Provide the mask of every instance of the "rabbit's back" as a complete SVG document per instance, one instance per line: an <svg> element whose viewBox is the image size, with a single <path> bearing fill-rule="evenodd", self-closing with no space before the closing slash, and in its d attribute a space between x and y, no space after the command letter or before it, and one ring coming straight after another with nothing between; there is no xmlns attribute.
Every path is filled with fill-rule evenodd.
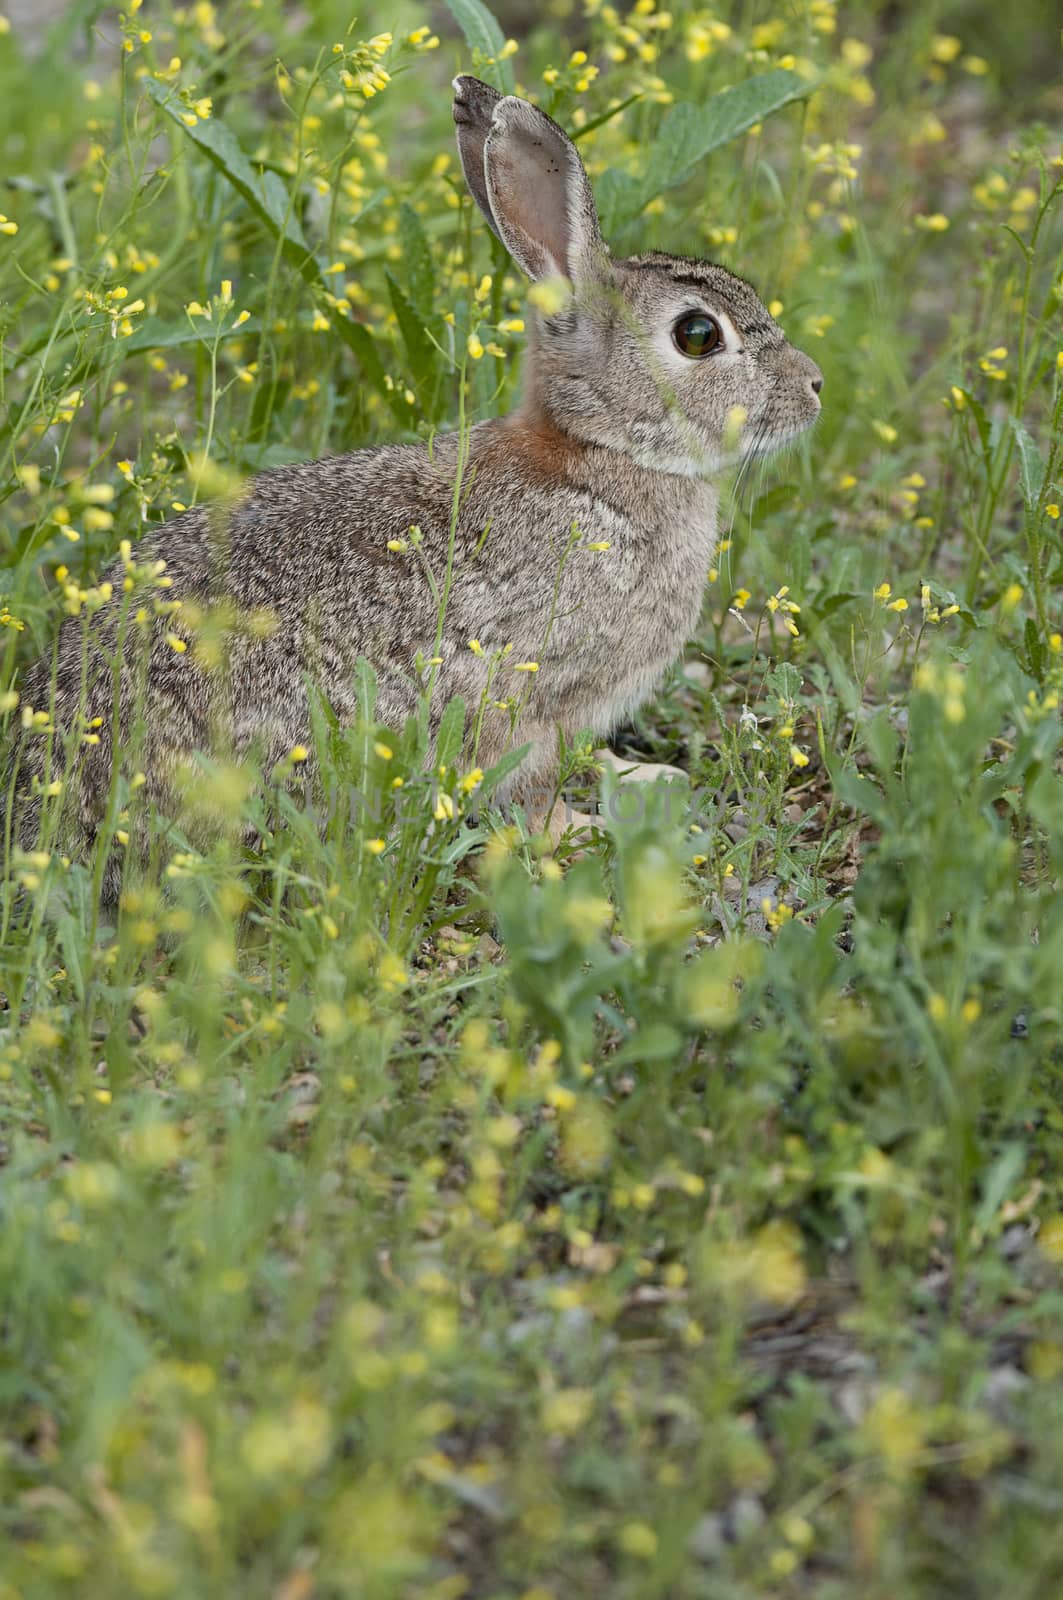
<svg viewBox="0 0 1063 1600"><path fill-rule="evenodd" d="M77 751L68 798L78 849L91 841L107 808L117 745L147 775L148 795L163 812L173 807L175 771L197 751L252 755L265 771L309 738L309 684L322 691L342 723L355 718L355 664L364 655L376 669L379 720L397 727L416 709L429 657L438 662L434 714L455 694L476 710L499 654L477 757L486 765L514 740L554 751L557 727L605 733L648 694L695 625L714 535L715 497L709 485L636 467L609 450L585 446L516 417L479 424L468 437L368 450L263 473L238 501L187 512L146 537L133 553L138 566L162 559L169 586L153 600L125 595L121 563L109 570L113 597L93 619L67 618L60 631L55 659L45 658L27 678L22 699L35 710L53 705L57 740L31 733L18 754L23 792L61 772L64 739ZM23 837L31 841L39 814L35 801L26 807ZM521 702L522 720L514 730L509 708Z"/></svg>

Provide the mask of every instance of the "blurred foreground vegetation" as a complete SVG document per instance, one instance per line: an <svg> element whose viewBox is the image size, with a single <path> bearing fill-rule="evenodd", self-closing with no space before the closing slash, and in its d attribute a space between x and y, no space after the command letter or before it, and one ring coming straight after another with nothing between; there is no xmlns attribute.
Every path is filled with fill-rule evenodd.
<svg viewBox="0 0 1063 1600"><path fill-rule="evenodd" d="M331 792L363 800L327 830L236 767L207 770L203 791L225 817L282 815L254 857L165 838L147 876L131 870L117 926L97 911L98 864L14 848L6 802L0 932L0 1594L386 1600L763 1600L769 1596L1041 1599L1063 1593L1063 896L1061 434L1063 375L1060 32L1037 3L870 4L553 6L496 22L473 0L428 15L399 5L357 18L325 0L103 6L79 1L50 26L0 25L0 711L48 733L48 710L19 701L20 673L71 611L91 621L103 568L148 526L266 465L410 436L506 410L518 391L524 286L465 198L453 146L448 78L467 69L531 95L579 137L614 246L704 252L747 274L826 378L816 434L737 487L689 656L619 746L690 772L690 807L661 791L627 799L581 859L551 855L479 806L455 725L433 756L416 730L318 728ZM120 836L138 799L131 785L113 821Z"/></svg>

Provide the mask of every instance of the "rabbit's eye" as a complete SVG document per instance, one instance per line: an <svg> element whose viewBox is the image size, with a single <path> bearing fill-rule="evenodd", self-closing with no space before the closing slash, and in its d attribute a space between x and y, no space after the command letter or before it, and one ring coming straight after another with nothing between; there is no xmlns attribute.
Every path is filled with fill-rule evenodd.
<svg viewBox="0 0 1063 1600"><path fill-rule="evenodd" d="M707 356L722 346L723 338L720 326L716 320L707 314L699 312L685 315L677 321L673 329L673 339L678 349L686 356L697 359Z"/></svg>

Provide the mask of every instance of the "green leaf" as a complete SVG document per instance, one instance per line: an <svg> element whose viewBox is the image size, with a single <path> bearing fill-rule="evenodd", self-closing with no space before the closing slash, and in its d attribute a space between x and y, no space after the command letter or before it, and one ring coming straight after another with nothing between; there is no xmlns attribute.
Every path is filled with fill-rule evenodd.
<svg viewBox="0 0 1063 1600"><path fill-rule="evenodd" d="M603 231L611 232L633 221L653 198L688 179L705 157L788 104L808 96L815 84L792 72L778 68L720 92L703 104L679 103L666 114L653 141L651 156L641 177L608 171L597 188Z"/></svg>
<svg viewBox="0 0 1063 1600"><path fill-rule="evenodd" d="M1010 1142L1004 1145L983 1181L982 1194L974 1219L974 1227L977 1234L985 1234L992 1224L1001 1206L1021 1179L1026 1160L1026 1146L1019 1142Z"/></svg>
<svg viewBox="0 0 1063 1600"><path fill-rule="evenodd" d="M684 1039L677 1029L662 1021L651 1021L641 1026L630 1040L612 1055L610 1065L614 1067L632 1064L638 1065L659 1063L677 1058L683 1047Z"/></svg>
<svg viewBox="0 0 1063 1600"><path fill-rule="evenodd" d="M464 737L465 713L465 703L459 696L455 696L448 701L442 715L436 741L436 760L439 765L449 767L455 763L460 756Z"/></svg>
<svg viewBox="0 0 1063 1600"><path fill-rule="evenodd" d="M890 819L889 808L883 795L877 787L853 769L838 762L827 760L828 770L835 793L842 802L856 812L867 816L884 829L888 826Z"/></svg>
<svg viewBox="0 0 1063 1600"><path fill-rule="evenodd" d="M422 319L426 319L432 314L435 288L435 276L429 242L420 218L407 201L403 201L399 208L399 237L403 255L406 291L411 304Z"/></svg>
<svg viewBox="0 0 1063 1600"><path fill-rule="evenodd" d="M288 192L277 173L257 171L232 133L219 118L213 117L189 127L183 120L183 106L170 87L153 78L145 78L144 85L149 96L227 179L264 224L273 237L281 242L286 255L308 281L318 281L319 270L292 206Z"/></svg>
<svg viewBox="0 0 1063 1600"><path fill-rule="evenodd" d="M416 313L389 271L386 275L390 297L406 351L410 369L417 383L425 392L421 399L427 402L429 389L435 375L436 355L435 346L425 334L422 320Z"/></svg>
<svg viewBox="0 0 1063 1600"><path fill-rule="evenodd" d="M257 171L229 129L215 116L190 128L182 119L182 104L167 86L152 78L143 80L148 94L234 187L271 234L280 243L286 257L309 284L329 289L292 207L290 195L276 172ZM388 403L395 417L406 426L410 419L400 396L385 383L385 370L372 335L365 326L331 308L331 325L357 357L365 376ZM133 334L130 343L133 349L152 347Z"/></svg>
<svg viewBox="0 0 1063 1600"><path fill-rule="evenodd" d="M1018 447L1020 462L1020 485L1027 510L1034 511L1039 503L1045 476L1045 464L1036 444L1020 421L1012 416L1010 425Z"/></svg>
<svg viewBox="0 0 1063 1600"><path fill-rule="evenodd" d="M491 793L503 782L506 777L520 765L531 749L531 744L524 744L505 753L498 762L487 769L478 792L485 796Z"/></svg>
<svg viewBox="0 0 1063 1600"><path fill-rule="evenodd" d="M1024 639L1030 674L1040 683L1044 681L1044 648L1042 644L1036 623L1032 617L1026 617L1024 632Z"/></svg>
<svg viewBox="0 0 1063 1600"><path fill-rule="evenodd" d="M514 93L514 79L509 59L499 59L505 40L498 22L482 0L446 0L448 8L458 24L470 49L493 61L493 75L497 87L505 94Z"/></svg>
<svg viewBox="0 0 1063 1600"><path fill-rule="evenodd" d="M866 597L862 597L859 593L848 591L840 591L830 595L822 603L817 599L813 604L812 613L821 620L824 620L843 606Z"/></svg>
<svg viewBox="0 0 1063 1600"><path fill-rule="evenodd" d="M366 327L349 316L343 316L330 308L331 325L356 356L365 376L381 396L385 399L396 418L407 427L409 423L409 414L400 394L393 389L389 389L385 380L385 370L374 337Z"/></svg>
<svg viewBox="0 0 1063 1600"><path fill-rule="evenodd" d="M212 345L218 333L213 324L202 318L169 322L159 318L148 318L136 325L133 334L120 342L124 354L198 344ZM260 323L255 319L250 319L238 327L231 325L221 331L220 338L224 340L234 337L244 338L260 330Z"/></svg>

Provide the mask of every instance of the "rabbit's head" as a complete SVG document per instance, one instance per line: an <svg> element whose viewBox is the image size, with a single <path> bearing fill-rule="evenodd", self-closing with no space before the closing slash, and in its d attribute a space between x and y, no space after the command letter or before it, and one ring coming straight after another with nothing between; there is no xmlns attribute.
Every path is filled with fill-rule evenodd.
<svg viewBox="0 0 1063 1600"><path fill-rule="evenodd" d="M549 116L518 97L504 96L476 79L462 75L454 81L458 146L468 187L490 226L532 281L567 280L569 292L558 310L548 302L559 286L550 282L531 321L525 407L582 441L617 448L647 467L694 476L706 475L742 458L771 452L809 427L819 415L822 375L812 359L792 346L749 284L713 262L655 252L613 260L602 238L590 183L573 142Z"/></svg>

